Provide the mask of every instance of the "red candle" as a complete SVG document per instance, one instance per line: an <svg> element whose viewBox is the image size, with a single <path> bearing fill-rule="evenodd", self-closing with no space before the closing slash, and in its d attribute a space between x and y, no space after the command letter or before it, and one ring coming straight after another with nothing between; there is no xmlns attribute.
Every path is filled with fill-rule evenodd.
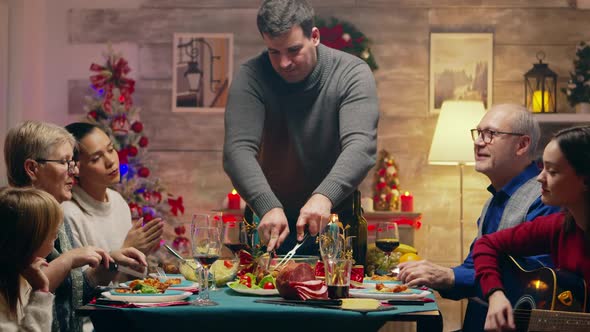
<svg viewBox="0 0 590 332"><path fill-rule="evenodd" d="M240 200L241 200L240 196L234 188L227 196L228 198L228 209L232 209L236 210L240 209Z"/></svg>
<svg viewBox="0 0 590 332"><path fill-rule="evenodd" d="M399 196L401 197L401 211L404 212L412 212L413 210L413 197L410 193L406 191L403 195Z"/></svg>

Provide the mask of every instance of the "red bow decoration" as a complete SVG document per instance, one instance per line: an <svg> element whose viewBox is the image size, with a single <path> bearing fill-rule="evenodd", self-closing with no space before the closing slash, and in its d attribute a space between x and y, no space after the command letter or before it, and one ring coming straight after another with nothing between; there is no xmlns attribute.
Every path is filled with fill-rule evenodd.
<svg viewBox="0 0 590 332"><path fill-rule="evenodd" d="M168 199L168 204L169 204L171 208L171 212L174 216L178 216L178 213L180 210L181 214L184 214L183 198L180 195L177 199L169 198Z"/></svg>
<svg viewBox="0 0 590 332"><path fill-rule="evenodd" d="M111 102L113 97L113 88L118 87L120 91L125 108L128 110L132 104L132 99L131 95L134 91L135 80L125 77L130 71L128 63L124 58L120 57L117 60L114 66L110 57L106 67L94 63L90 66L90 70L99 73L90 77L91 82L94 87L98 89L104 88L106 93L103 103L103 108L105 112L110 114L112 110Z"/></svg>

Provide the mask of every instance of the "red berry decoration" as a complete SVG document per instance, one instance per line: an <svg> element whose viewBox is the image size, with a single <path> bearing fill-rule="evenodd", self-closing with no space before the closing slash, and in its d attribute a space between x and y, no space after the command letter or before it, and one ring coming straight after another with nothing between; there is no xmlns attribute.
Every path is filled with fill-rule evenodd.
<svg viewBox="0 0 590 332"><path fill-rule="evenodd" d="M142 136L139 141L138 143L140 147L147 147L148 143L148 138L144 136Z"/></svg>
<svg viewBox="0 0 590 332"><path fill-rule="evenodd" d="M177 235L181 235L185 233L186 229L184 225L180 225L182 226L178 226L174 228L174 230Z"/></svg>
<svg viewBox="0 0 590 332"><path fill-rule="evenodd" d="M187 252L190 254L191 247L190 240L187 238L182 236L178 236L180 237L175 238L172 243L173 247L174 248L181 252Z"/></svg>
<svg viewBox="0 0 590 332"><path fill-rule="evenodd" d="M143 124L141 122L137 121L132 124L131 128L134 132L138 133L142 132L143 128Z"/></svg>
<svg viewBox="0 0 590 332"><path fill-rule="evenodd" d="M137 156L138 152L138 151L137 147L136 147L132 145L133 146L129 146L127 150L128 150L128 155L133 157Z"/></svg>
<svg viewBox="0 0 590 332"><path fill-rule="evenodd" d="M96 120L98 115L99 114L95 111L91 111L88 113L88 117L89 117Z"/></svg>
<svg viewBox="0 0 590 332"><path fill-rule="evenodd" d="M149 176L150 175L150 171L149 169L145 167L141 167L138 171L138 175L141 177L145 178Z"/></svg>

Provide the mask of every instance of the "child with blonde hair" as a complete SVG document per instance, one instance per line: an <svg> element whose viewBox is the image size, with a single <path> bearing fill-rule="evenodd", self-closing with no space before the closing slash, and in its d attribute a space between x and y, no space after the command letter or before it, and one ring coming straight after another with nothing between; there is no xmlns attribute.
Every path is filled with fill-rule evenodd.
<svg viewBox="0 0 590 332"><path fill-rule="evenodd" d="M48 265L44 258L52 251L59 227L63 219L63 214L60 206L52 195L41 190L28 187L26 188L6 188L0 189L0 241L0 265L4 267L0 272L0 331L50 331L52 323L52 310L54 295L49 292L49 281L42 269Z"/></svg>

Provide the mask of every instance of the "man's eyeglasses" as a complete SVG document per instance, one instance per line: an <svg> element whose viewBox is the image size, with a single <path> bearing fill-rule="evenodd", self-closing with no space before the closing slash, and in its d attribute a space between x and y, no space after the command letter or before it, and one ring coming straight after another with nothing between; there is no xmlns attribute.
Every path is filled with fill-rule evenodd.
<svg viewBox="0 0 590 332"><path fill-rule="evenodd" d="M41 159L36 159L37 162L41 163L52 162L57 163L63 165L67 165L67 169L69 173L74 173L75 167L79 166L78 165L78 161L76 160L69 160Z"/></svg>
<svg viewBox="0 0 590 332"><path fill-rule="evenodd" d="M517 136L523 136L526 134L510 132L496 131L485 129L484 130L478 129L471 129L471 135L473 140L476 141L478 137L482 137L482 139L486 144L490 144L495 136L501 134Z"/></svg>

